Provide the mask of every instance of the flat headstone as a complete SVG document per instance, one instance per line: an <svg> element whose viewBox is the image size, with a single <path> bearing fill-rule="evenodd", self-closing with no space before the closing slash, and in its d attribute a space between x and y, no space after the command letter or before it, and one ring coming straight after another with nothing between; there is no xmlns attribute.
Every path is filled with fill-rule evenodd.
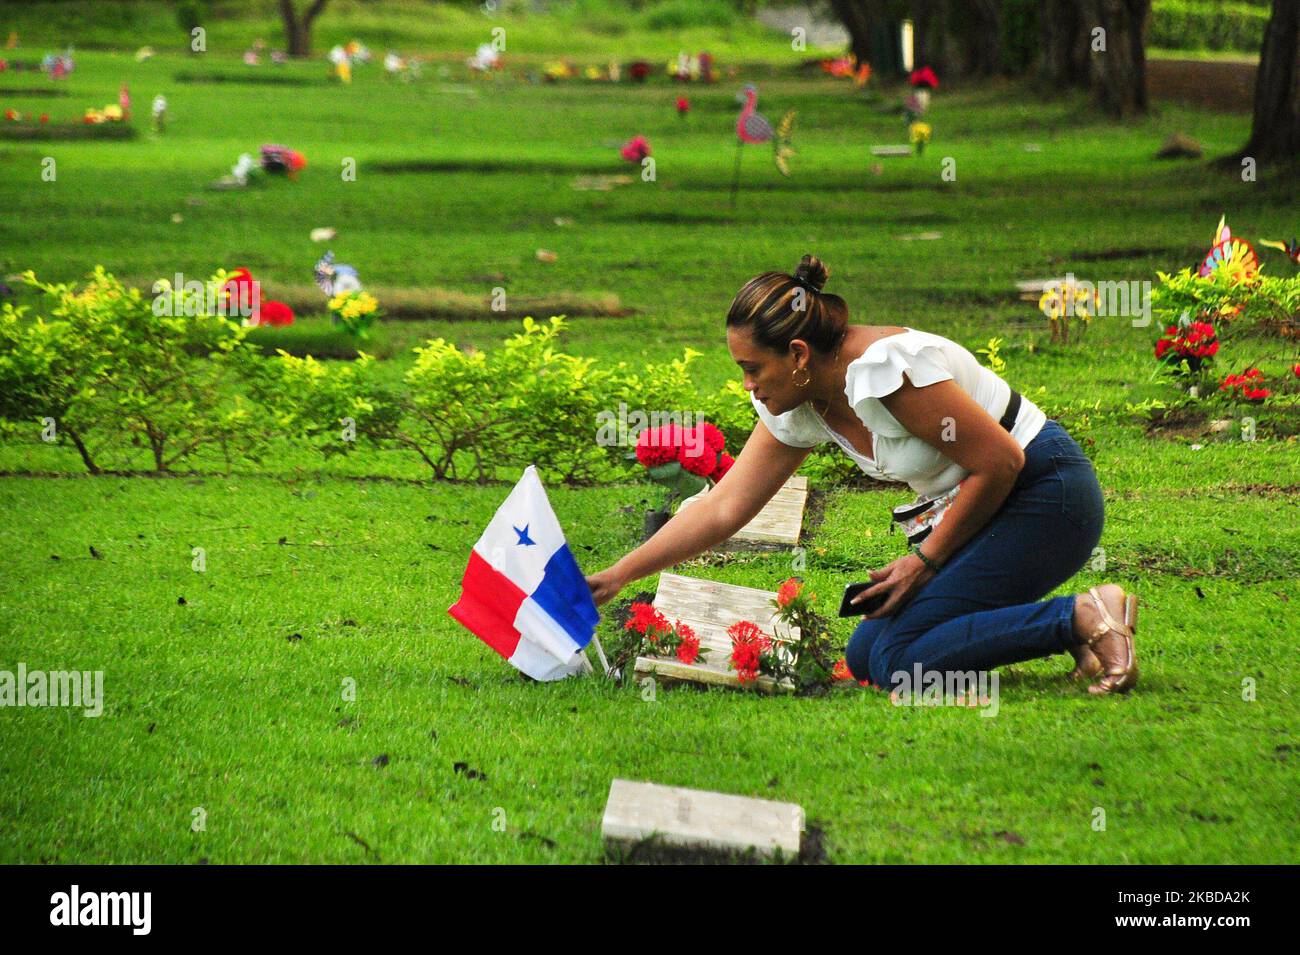
<svg viewBox="0 0 1300 955"><path fill-rule="evenodd" d="M741 684L735 671L728 668L732 645L726 630L740 620L748 620L787 646L796 645L800 637L799 628L788 628L778 620L774 606L775 592L662 572L653 605L671 621L679 620L691 627L699 639L701 647L710 651L704 661L686 664L673 657L639 656L635 664L636 673L652 675L657 679L679 680L739 688ZM795 688L789 680L778 682L768 676L760 676L754 683L744 684L766 692L787 692Z"/></svg>
<svg viewBox="0 0 1300 955"><path fill-rule="evenodd" d="M747 525L721 545L721 549L736 545L766 545L797 546L802 529L803 516L808 494L807 478L802 475L792 475ZM704 498L708 489L684 500L679 506L678 511Z"/></svg>
<svg viewBox="0 0 1300 955"><path fill-rule="evenodd" d="M607 844L626 849L649 840L668 848L742 854L752 849L759 857L770 858L779 850L785 859L798 857L805 820L803 809L795 804L615 778L612 782L602 822L602 834Z"/></svg>
<svg viewBox="0 0 1300 955"><path fill-rule="evenodd" d="M871 147L871 155L883 157L906 156L913 154L913 147L905 145L884 145Z"/></svg>

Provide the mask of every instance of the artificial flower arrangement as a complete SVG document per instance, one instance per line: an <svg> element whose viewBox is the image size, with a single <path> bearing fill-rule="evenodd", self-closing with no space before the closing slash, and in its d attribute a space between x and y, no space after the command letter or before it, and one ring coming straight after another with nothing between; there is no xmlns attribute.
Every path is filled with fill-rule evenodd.
<svg viewBox="0 0 1300 955"><path fill-rule="evenodd" d="M1052 332L1051 341L1068 343L1071 318L1078 319L1080 323L1077 327L1081 337L1091 321L1093 315L1100 307L1100 291L1081 284L1052 282L1043 292L1038 303L1040 310L1048 317Z"/></svg>
<svg viewBox="0 0 1300 955"><path fill-rule="evenodd" d="M651 154L651 147L647 139L642 135L637 135L626 142L620 149L620 157L626 162L637 164Z"/></svg>
<svg viewBox="0 0 1300 955"><path fill-rule="evenodd" d="M1195 375L1212 362L1220 347L1216 331L1211 323L1183 318L1178 323L1168 326L1163 335L1156 341L1154 352L1156 358L1172 369L1176 373L1185 376Z"/></svg>
<svg viewBox="0 0 1300 955"><path fill-rule="evenodd" d="M917 156L923 154L925 145L930 141L932 130L931 126L927 123L918 120L912 122L909 126L909 137Z"/></svg>
<svg viewBox="0 0 1300 955"><path fill-rule="evenodd" d="M701 422L691 429L672 423L656 428L647 428L638 435L634 453L637 461L646 468L649 478L665 488L665 496L659 509L646 512L647 536L668 520L674 501L696 494L722 479L735 461L725 450L725 437L716 426L708 422Z"/></svg>
<svg viewBox="0 0 1300 955"><path fill-rule="evenodd" d="M260 284L254 279L247 268L241 267L232 273L229 279L220 289L228 315L236 307L250 312L241 323L245 326L285 326L293 323L295 316L290 306L283 302L261 299Z"/></svg>
<svg viewBox="0 0 1300 955"><path fill-rule="evenodd" d="M382 312L376 299L372 294L363 290L339 291L328 300L328 307L335 323L343 325L347 332L364 341L369 338L369 330L374 321L382 316Z"/></svg>

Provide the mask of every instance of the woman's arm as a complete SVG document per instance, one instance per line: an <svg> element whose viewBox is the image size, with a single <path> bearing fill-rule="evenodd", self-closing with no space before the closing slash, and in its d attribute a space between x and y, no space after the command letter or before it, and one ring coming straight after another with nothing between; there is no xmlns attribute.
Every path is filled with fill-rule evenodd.
<svg viewBox="0 0 1300 955"><path fill-rule="evenodd" d="M1016 440L954 381L949 380L918 388L905 378L901 388L879 400L909 432L927 442L970 473L940 523L926 539L921 551L933 562L941 566L995 516L1012 489L1024 462L1024 453ZM878 584L864 591L855 602L859 603L872 595L889 591L889 598L870 618L890 616L934 574L920 558L911 553L870 575Z"/></svg>
<svg viewBox="0 0 1300 955"><path fill-rule="evenodd" d="M719 483L690 507L682 509L649 540L606 569L586 578L598 605L613 598L627 584L693 557L728 539L749 522L794 472L812 449L794 447L778 441L760 420L737 459Z"/></svg>

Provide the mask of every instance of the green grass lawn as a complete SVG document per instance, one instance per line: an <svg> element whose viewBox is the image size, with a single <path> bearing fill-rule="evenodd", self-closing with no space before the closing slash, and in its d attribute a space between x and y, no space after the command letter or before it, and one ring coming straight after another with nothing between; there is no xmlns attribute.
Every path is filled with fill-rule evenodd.
<svg viewBox="0 0 1300 955"><path fill-rule="evenodd" d="M1296 845L1296 602L1300 597L1300 459L1294 441L1146 432L1141 423L1105 413L1176 392L1151 374L1152 329L1098 319L1081 345L1051 345L1034 305L1017 301L1013 281L1073 271L1079 278L1140 280L1193 263L1207 248L1220 213L1249 240L1294 233L1294 180L1266 168L1255 183L1150 158L1168 133L1184 130L1218 156L1246 141L1250 117L1161 105L1150 119L1115 126L1074 98L1043 103L1016 85L944 88L932 102L933 141L922 158L873 160L869 147L905 139L894 90L866 99L845 82L798 75L780 35L737 47L739 74L711 87L522 84L512 73L477 82L453 58L412 85L385 82L374 64L350 87L177 83L180 71L241 72L236 50L135 62L128 52L84 52L60 99L0 94L0 106L76 117L129 84L139 112L164 91L172 118L165 136L96 143L0 143L0 275L34 268L42 278L72 280L99 264L136 281L247 265L268 287L303 285L321 248L307 237L317 225L339 229L331 247L372 286L537 296L616 294L633 315L573 319L564 347L603 360L667 360L694 346L703 390L734 376L721 328L730 296L752 274L818 254L859 322L912 325L976 347L1000 335L1011 383L1042 404L1098 403L1098 414L1065 420L1090 446L1107 497L1106 574L1086 570L1065 591L1112 579L1142 595L1141 685L1129 698L1093 699L1065 682L1066 657L1005 668L998 716L957 708L894 708L882 694L854 688L802 699L660 688L655 701L595 679L531 685L448 616L468 553L506 488L429 482L412 456L374 452L327 463L287 446L255 472L200 458L197 473L167 478L80 477L75 453L34 443L0 445L0 668L104 670L104 716L52 709L0 709L0 862L583 862L601 859L600 814L613 776L800 802L834 862L1290 862ZM907 489L822 487L808 533L807 580L824 601L901 551L885 515ZM552 502L584 569L603 568L636 543L649 485L549 489ZM741 199L729 208L737 87L752 78L768 116L799 110L793 177L782 180L763 149L745 150ZM488 348L515 329L513 321L438 317L384 326L394 378L427 335ZM297 182L275 180L236 193L205 190L241 153L269 140L302 149L310 163ZM791 573L791 555L771 551L699 559L683 572L772 589ZM637 133L652 141L657 177L604 192L574 191L577 175L627 172L616 146ZM553 24L534 43L520 23L520 50L559 50ZM1261 341L1251 359L1279 361L1295 350ZM284 68L307 82L325 73L319 62ZM58 179L40 180L43 157L56 158ZM207 571L191 570L192 548L206 549ZM679 92L692 99L685 121L672 108ZM339 177L347 157L358 161L356 182ZM956 160L956 181L940 179L944 158ZM1267 254L1266 270L1287 275L1282 257Z"/></svg>

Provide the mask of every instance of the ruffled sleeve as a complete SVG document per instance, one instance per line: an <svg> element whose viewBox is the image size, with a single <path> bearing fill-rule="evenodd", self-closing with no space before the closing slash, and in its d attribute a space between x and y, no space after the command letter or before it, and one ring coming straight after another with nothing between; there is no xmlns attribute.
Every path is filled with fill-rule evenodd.
<svg viewBox="0 0 1300 955"><path fill-rule="evenodd" d="M934 337L913 330L881 339L871 345L862 356L850 364L845 391L850 403L869 429L884 437L901 437L909 433L878 400L898 390L903 384L904 372L913 386L922 387L954 378L948 367L947 357L939 343L927 339Z"/></svg>
<svg viewBox="0 0 1300 955"><path fill-rule="evenodd" d="M784 444L802 448L813 447L826 441L828 437L824 430L808 420L807 412L802 405L789 412L774 416L751 392L750 397L751 402L760 419L777 440Z"/></svg>

